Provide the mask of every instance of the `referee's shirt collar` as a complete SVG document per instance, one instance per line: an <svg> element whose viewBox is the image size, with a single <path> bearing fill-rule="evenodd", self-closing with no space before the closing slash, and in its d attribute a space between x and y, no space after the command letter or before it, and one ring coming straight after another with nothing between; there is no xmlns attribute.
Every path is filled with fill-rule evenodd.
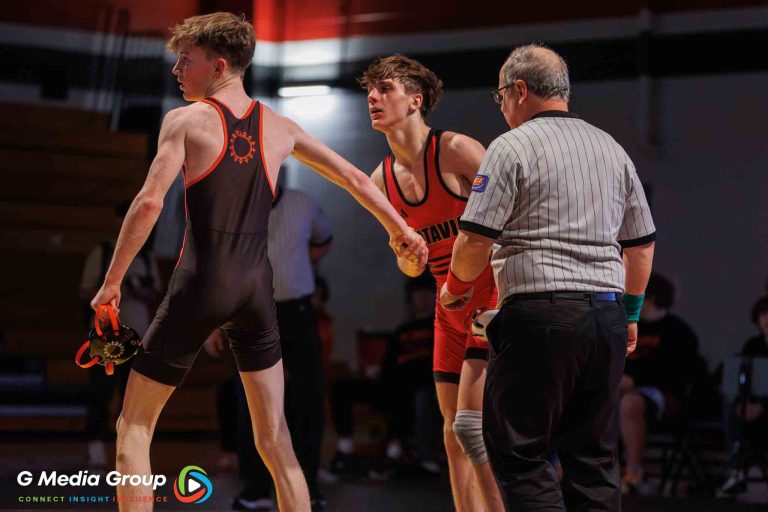
<svg viewBox="0 0 768 512"><path fill-rule="evenodd" d="M572 112L567 111L555 110L546 110L538 113L531 117L529 120L545 117L553 117L574 118L578 119L579 117L578 115Z"/></svg>

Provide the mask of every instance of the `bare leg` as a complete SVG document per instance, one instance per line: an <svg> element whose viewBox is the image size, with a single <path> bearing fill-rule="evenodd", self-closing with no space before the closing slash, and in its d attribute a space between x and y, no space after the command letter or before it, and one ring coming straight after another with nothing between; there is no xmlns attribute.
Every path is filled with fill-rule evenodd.
<svg viewBox="0 0 768 512"><path fill-rule="evenodd" d="M620 408L621 421L620 422L622 439L625 449L625 456L627 468L632 471L636 472L641 469L645 450L647 433L645 416L646 412L646 405L645 400L639 393L633 392L629 392L621 397Z"/></svg>
<svg viewBox="0 0 768 512"><path fill-rule="evenodd" d="M453 431L453 425L456 416L459 386L455 384L446 382L436 382L437 395L441 413L444 421L443 432L444 442L448 460L451 486L455 507L458 512L482 511L481 502L478 498L477 483L473 475L472 464L463 451Z"/></svg>
<svg viewBox="0 0 768 512"><path fill-rule="evenodd" d="M275 484L279 510L283 512L310 512L310 499L306 482L293 450L291 439L284 414L284 384L283 365L282 360L270 368L262 371L240 372L246 395L252 422L256 447L270 472Z"/></svg>
<svg viewBox="0 0 768 512"><path fill-rule="evenodd" d="M458 395L458 403L457 410L483 411L483 392L487 367L487 361L480 359L468 359L463 362ZM472 465L477 483L476 492L472 498L474 502L482 501L486 512L503 512L504 508L497 484L488 462L481 465Z"/></svg>
<svg viewBox="0 0 768 512"><path fill-rule="evenodd" d="M627 467L634 471L641 468L643 464L643 456L645 452L645 440L647 436L647 430L645 426L645 399L638 393L629 392L621 398L621 439L624 443L624 455L627 460Z"/></svg>
<svg viewBox="0 0 768 512"><path fill-rule="evenodd" d="M116 470L124 475L151 475L150 458L150 446L157 420L165 404L175 389L175 387L162 384L135 371L131 370L128 381L121 413L117 421ZM152 496L153 492L151 486L117 485L117 499L126 500L133 496ZM120 501L118 507L120 512L152 512L153 502L140 502Z"/></svg>

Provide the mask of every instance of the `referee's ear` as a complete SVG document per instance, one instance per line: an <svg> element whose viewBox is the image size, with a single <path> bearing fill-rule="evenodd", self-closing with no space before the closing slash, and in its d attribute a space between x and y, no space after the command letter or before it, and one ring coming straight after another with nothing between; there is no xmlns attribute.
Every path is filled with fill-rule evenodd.
<svg viewBox="0 0 768 512"><path fill-rule="evenodd" d="M528 99L529 91L526 83L522 80L516 80L512 88L519 90L519 95L518 104L522 104L524 102Z"/></svg>

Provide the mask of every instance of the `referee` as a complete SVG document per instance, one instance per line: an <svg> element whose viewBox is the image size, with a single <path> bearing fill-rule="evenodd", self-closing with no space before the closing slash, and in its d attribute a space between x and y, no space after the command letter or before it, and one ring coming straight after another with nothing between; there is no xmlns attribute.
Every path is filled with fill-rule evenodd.
<svg viewBox="0 0 768 512"><path fill-rule="evenodd" d="M537 44L515 48L499 71L499 88L492 93L511 129L492 142L486 154L461 221L461 232L454 246L451 272L440 298L446 308L462 308L492 249L492 264L499 293L500 310L487 329L491 350L484 399L484 437L490 461L507 510L561 511L565 510L620 511L618 448L618 410L619 384L626 354L635 348L638 317L653 258L655 228L640 181L629 157L612 137L568 111L569 81L567 66L558 54ZM547 457L553 448L559 455L564 471L561 485Z"/></svg>

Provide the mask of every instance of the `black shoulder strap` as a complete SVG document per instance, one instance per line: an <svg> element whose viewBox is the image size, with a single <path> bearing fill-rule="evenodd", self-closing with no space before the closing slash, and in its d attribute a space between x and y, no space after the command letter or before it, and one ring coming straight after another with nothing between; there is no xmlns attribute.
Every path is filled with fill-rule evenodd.
<svg viewBox="0 0 768 512"><path fill-rule="evenodd" d="M396 187L395 181L394 170L394 162L395 158L393 153L389 152L385 157L382 163L383 179L384 177L385 194L387 198L391 204L390 193L390 184ZM396 191L392 192L396 194Z"/></svg>
<svg viewBox="0 0 768 512"><path fill-rule="evenodd" d="M433 129L433 135L435 138L435 169L439 172L440 168L439 163L440 147L441 137L445 130L439 129Z"/></svg>

